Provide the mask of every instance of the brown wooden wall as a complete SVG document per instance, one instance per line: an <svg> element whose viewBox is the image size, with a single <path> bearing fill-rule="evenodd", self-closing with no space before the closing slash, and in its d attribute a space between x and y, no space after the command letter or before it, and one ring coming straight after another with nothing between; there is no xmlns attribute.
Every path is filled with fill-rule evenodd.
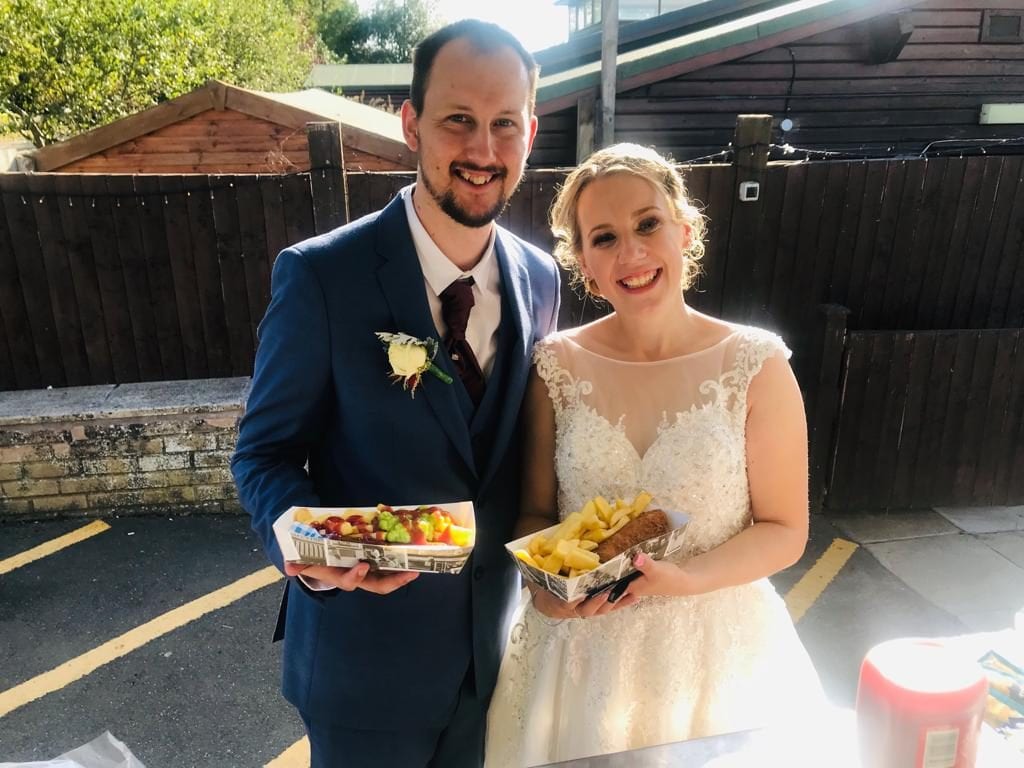
<svg viewBox="0 0 1024 768"><path fill-rule="evenodd" d="M848 335L837 438L831 461L831 480L825 507L833 510L919 509L945 505L970 506L1024 503L1024 331L1019 329L923 332L856 332Z"/></svg>
<svg viewBox="0 0 1024 768"><path fill-rule="evenodd" d="M774 142L818 150L838 150L872 158L920 152L932 142L953 139L1015 138L1024 135L1023 125L980 126L978 120L982 103L1024 101L1024 44L980 44L983 10L1024 11L1024 0L927 0L904 13L915 29L896 61L877 65L865 63L865 43L873 21L861 22L743 58L618 94L616 105L616 139L652 146L683 162L722 151L729 147L738 114L772 114L775 118ZM535 168L571 167L576 164L576 109L541 116L537 141L528 162ZM777 125L786 116L794 122L794 129L784 134ZM392 95L395 105L408 96L408 90L397 89Z"/></svg>
<svg viewBox="0 0 1024 768"><path fill-rule="evenodd" d="M314 234L318 203L310 190L316 179L304 174L280 177L88 176L53 174L0 174L0 389L243 374L250 368L254 329L265 306L270 260L284 245ZM804 379L814 374L813 335L818 304L832 303L850 307L850 328L917 330L1024 327L1024 159L1014 156L769 165L759 204L734 202L735 169L731 166L696 166L685 171L693 196L703 204L710 221L704 271L689 299L695 307L738 321L751 321L783 332L796 350L794 362ZM562 171L530 171L501 222L541 247L550 248L547 212ZM352 217L381 208L411 174L352 174L348 178ZM562 324L576 324L601 312L566 287ZM320 206L337 203L333 192Z"/></svg>
<svg viewBox="0 0 1024 768"><path fill-rule="evenodd" d="M571 167L576 165L575 153L577 128L575 110L540 116L538 133L528 161L530 166L536 168L548 168Z"/></svg>
<svg viewBox="0 0 1024 768"><path fill-rule="evenodd" d="M217 110L212 109L56 169L59 173L89 173L172 174L193 173L210 174L287 173L309 170L308 144L305 130L282 125L229 109ZM345 147L345 166L358 171L404 170L390 160Z"/></svg>
<svg viewBox="0 0 1024 768"><path fill-rule="evenodd" d="M915 30L896 61L879 65L866 64L864 45L871 21L855 24L738 60L707 68L619 95L616 106L616 139L655 146L681 162L717 152L729 146L738 113L763 113L775 116L774 142L821 150L840 150L877 156L921 152L930 142L949 139L1014 138L1024 134L1024 125L979 126L979 108L984 102L1024 102L1024 44L979 44L983 9L1024 10L1024 0L930 0L905 13ZM785 134L778 129L778 122L789 116L796 128ZM569 165L575 160L568 147L556 161Z"/></svg>

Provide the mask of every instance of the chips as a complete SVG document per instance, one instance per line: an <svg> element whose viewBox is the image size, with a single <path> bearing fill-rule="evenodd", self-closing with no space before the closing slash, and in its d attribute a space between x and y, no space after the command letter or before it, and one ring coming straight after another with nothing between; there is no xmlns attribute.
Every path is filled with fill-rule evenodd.
<svg viewBox="0 0 1024 768"><path fill-rule="evenodd" d="M571 513L555 530L533 536L526 549L515 550L515 556L529 565L555 575L574 577L594 569L601 563L594 550L598 544L619 530L645 510L652 500L650 493L641 492L629 504L618 498L613 505L600 495L587 502L581 510Z"/></svg>

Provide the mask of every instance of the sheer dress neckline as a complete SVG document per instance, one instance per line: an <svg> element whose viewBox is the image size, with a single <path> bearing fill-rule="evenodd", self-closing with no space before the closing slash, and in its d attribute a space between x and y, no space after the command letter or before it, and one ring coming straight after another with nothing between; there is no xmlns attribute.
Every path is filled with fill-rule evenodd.
<svg viewBox="0 0 1024 768"><path fill-rule="evenodd" d="M623 360L598 353L583 345L575 339L567 335L563 335L562 338L576 348L594 357L609 362L629 366L657 366L692 358L702 355L720 348L739 334L740 330L735 329L718 341L702 349L660 360L650 361L633 361Z"/></svg>

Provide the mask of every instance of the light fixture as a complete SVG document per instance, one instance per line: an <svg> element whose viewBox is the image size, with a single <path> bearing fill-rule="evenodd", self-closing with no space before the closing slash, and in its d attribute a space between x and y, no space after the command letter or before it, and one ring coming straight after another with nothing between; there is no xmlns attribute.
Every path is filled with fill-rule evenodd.
<svg viewBox="0 0 1024 768"><path fill-rule="evenodd" d="M981 105L979 124L1024 124L1024 103L990 103Z"/></svg>

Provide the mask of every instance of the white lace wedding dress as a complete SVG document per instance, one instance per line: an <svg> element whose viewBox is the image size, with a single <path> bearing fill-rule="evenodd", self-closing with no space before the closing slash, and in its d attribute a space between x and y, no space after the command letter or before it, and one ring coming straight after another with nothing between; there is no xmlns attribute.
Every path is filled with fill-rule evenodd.
<svg viewBox="0 0 1024 768"><path fill-rule="evenodd" d="M766 578L754 583L687 598L646 598L634 606L595 619L555 621L536 612L525 595L515 619L489 715L486 768L519 768L757 727L804 712L824 701L817 677L782 601ZM652 493L657 506L682 510L691 516L679 560L712 549L752 523L745 456L746 395L749 383L769 356L790 354L780 338L763 330L739 326L729 337L704 351L651 364L611 360L581 347L570 332L553 335L538 345L533 359L554 403L559 510L562 519L595 495L631 500L641 489Z"/></svg>

